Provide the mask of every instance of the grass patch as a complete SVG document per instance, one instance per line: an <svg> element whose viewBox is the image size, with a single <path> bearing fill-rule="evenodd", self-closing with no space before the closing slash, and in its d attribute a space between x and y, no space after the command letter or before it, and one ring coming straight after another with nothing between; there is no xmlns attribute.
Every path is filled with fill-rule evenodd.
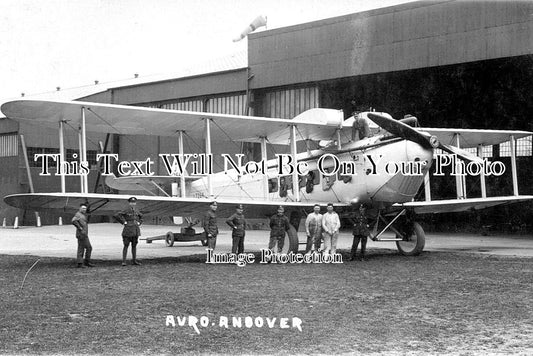
<svg viewBox="0 0 533 356"><path fill-rule="evenodd" d="M97 261L97 268L76 270L73 259L43 258L30 273L21 292L20 287L24 274L37 257L0 255L0 329L0 353L123 354L177 354L185 353L248 354L411 353L491 352L526 353L533 350L532 259L429 252L413 258L402 257L391 251L370 250L370 260L331 265L263 265L258 263L244 267L204 264L205 255L144 260L142 266L121 267L119 261ZM297 317L303 320L302 330L261 327L224 329L218 326L220 316L234 317ZM190 327L164 326L167 314L178 316L206 316L218 325L200 328L200 336Z"/></svg>

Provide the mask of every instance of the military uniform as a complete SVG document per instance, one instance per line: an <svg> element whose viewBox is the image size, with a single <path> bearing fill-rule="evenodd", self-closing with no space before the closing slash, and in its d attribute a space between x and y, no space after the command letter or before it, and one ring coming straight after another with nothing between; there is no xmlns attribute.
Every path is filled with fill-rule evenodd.
<svg viewBox="0 0 533 356"><path fill-rule="evenodd" d="M232 253L237 253L239 254L244 252L244 241L246 226L246 221L243 214L236 212L225 221L232 229ZM241 207L237 209L242 209Z"/></svg>
<svg viewBox="0 0 533 356"><path fill-rule="evenodd" d="M118 213L114 216L120 223L124 225L122 233L123 245L122 265L126 266L127 251L131 242L132 260L133 265L138 265L142 264L136 259L136 247L138 243L138 238L141 234L140 230L140 226L143 222L141 213L136 209L135 204L137 200L134 196L127 201L130 203L130 207Z"/></svg>
<svg viewBox="0 0 533 356"><path fill-rule="evenodd" d="M76 236L78 244L77 253L77 260L78 266L83 264L90 265L91 254L92 250L92 246L89 240L88 233L88 226L87 215L79 211L78 210L72 219L72 223L76 228ZM85 254L85 260L84 257L84 252Z"/></svg>
<svg viewBox="0 0 533 356"><path fill-rule="evenodd" d="M123 240L124 244L129 243L133 244L131 246L138 244L138 238L141 234L140 230L140 226L143 222L141 213L135 209L129 208L116 214L115 217L120 223L124 225L122 233Z"/></svg>
<svg viewBox="0 0 533 356"><path fill-rule="evenodd" d="M289 230L290 226L289 219L284 215L280 215L276 214L271 217L270 222L271 233L270 234L270 240L268 248L273 249L277 241L278 245L278 253L281 253L284 245L285 233Z"/></svg>
<svg viewBox="0 0 533 356"><path fill-rule="evenodd" d="M351 250L351 260L354 260L356 255L356 251L360 241L361 241L361 259L363 259L365 255L366 249L367 240L370 233L368 222L368 220L365 213L360 211L356 211L354 219L353 234L354 238Z"/></svg>
<svg viewBox="0 0 533 356"><path fill-rule="evenodd" d="M216 245L216 238L218 234L218 230L216 213L212 210L209 210L205 215L203 221L203 227L205 231L208 245L208 249L209 248L214 250Z"/></svg>

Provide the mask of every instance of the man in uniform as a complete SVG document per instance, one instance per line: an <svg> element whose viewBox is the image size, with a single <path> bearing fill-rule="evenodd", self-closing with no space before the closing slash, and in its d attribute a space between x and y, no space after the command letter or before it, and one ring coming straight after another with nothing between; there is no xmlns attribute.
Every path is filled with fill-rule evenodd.
<svg viewBox="0 0 533 356"><path fill-rule="evenodd" d="M361 255L360 260L363 261L365 256L367 240L370 234L368 220L366 215L366 211L365 207L362 202L359 209L355 214L353 230L353 234L354 238L351 250L351 261L355 260L356 255L356 251L358 247L360 240L361 242Z"/></svg>
<svg viewBox="0 0 533 356"><path fill-rule="evenodd" d="M307 238L306 253L311 253L320 249L320 247L322 236L322 220L323 216L320 213L320 205L315 203L314 208L314 212L309 214L306 219L305 224Z"/></svg>
<svg viewBox="0 0 533 356"><path fill-rule="evenodd" d="M88 235L87 205L83 203L72 219L72 223L76 228L76 237L78 242L77 255L77 267L79 268L92 267L96 266L90 262L91 257L92 247ZM85 252L85 259L83 258Z"/></svg>
<svg viewBox="0 0 533 356"><path fill-rule="evenodd" d="M290 223L288 218L284 214L284 206L279 206L277 210L277 214L273 215L270 220L270 229L271 227L270 239L268 249L272 250L277 242L278 248L278 253L281 253L284 245L284 240L286 231L288 231L290 227Z"/></svg>
<svg viewBox="0 0 533 356"><path fill-rule="evenodd" d="M225 221L232 229L232 253L240 254L244 252L244 241L246 225L246 221L243 214L243 205L239 204L236 208L236 212Z"/></svg>
<svg viewBox="0 0 533 356"><path fill-rule="evenodd" d="M138 238L140 235L140 226L142 223L142 215L136 208L137 197L132 197L128 199L129 204L129 208L116 214L115 217L124 227L122 233L123 243L122 266L126 266L126 260L128 248L131 242L132 262L133 265L142 265L136 258L136 247L138 243Z"/></svg>
<svg viewBox="0 0 533 356"><path fill-rule="evenodd" d="M218 229L216 215L217 205L217 201L210 202L210 209L206 213L203 220L203 227L205 231L207 239L207 244L208 248L214 250L216 245L216 238L218 234Z"/></svg>
<svg viewBox="0 0 533 356"><path fill-rule="evenodd" d="M334 210L333 203L328 203L327 208L327 213L323 215L322 222L323 233L324 241L324 253L326 254L331 251L331 254L335 254L336 252L337 241L340 227L340 220L338 214Z"/></svg>

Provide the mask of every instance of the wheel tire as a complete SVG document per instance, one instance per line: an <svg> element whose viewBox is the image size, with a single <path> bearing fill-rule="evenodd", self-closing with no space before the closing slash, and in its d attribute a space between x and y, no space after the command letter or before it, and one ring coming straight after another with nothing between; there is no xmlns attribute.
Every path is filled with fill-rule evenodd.
<svg viewBox="0 0 533 356"><path fill-rule="evenodd" d="M289 231L288 229L287 234L289 245L288 252L298 253L299 242L297 232L295 228L291 225Z"/></svg>
<svg viewBox="0 0 533 356"><path fill-rule="evenodd" d="M172 247L174 244L175 240L174 233L170 231L166 233L166 235L165 239L167 247Z"/></svg>
<svg viewBox="0 0 533 356"><path fill-rule="evenodd" d="M418 223L414 222L412 228L412 232L407 240L397 241L396 243L398 250L402 255L407 256L415 256L419 254L423 251L425 244L425 233L422 227Z"/></svg>
<svg viewBox="0 0 533 356"><path fill-rule="evenodd" d="M203 246L207 246L208 244L207 240L201 240L202 247Z"/></svg>

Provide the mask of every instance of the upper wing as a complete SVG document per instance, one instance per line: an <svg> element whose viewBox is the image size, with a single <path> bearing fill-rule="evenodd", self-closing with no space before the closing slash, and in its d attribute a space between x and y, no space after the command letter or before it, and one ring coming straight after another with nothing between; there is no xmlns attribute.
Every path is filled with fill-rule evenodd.
<svg viewBox="0 0 533 356"><path fill-rule="evenodd" d="M531 200L533 200L533 195L525 195L521 196L510 196L496 197L478 198L456 199L429 201L421 201L409 202L401 204L394 204L393 207L398 208L409 208L418 214L437 213L458 212L483 209L488 207L505 204Z"/></svg>
<svg viewBox="0 0 533 356"><path fill-rule="evenodd" d="M30 193L28 194L17 194L6 196L3 200L8 204L18 208L38 211L48 209L62 210L71 213L75 212L81 203L88 203L92 214L97 215L111 215L127 207L129 195L105 194L57 193ZM142 213L151 216L194 216L206 211L211 200L207 199L153 196L144 196L138 195L137 204ZM314 203L290 202L283 202L240 200L217 200L219 213L231 215L235 210L235 206L243 203L246 216L251 218L256 217L260 218L274 214L278 206L282 206L308 210L312 209ZM347 204L338 203L333 205L340 207L350 206Z"/></svg>
<svg viewBox="0 0 533 356"><path fill-rule="evenodd" d="M432 135L437 137L440 142L446 144L455 146L457 144L456 137L459 137L459 146L462 148L468 148L477 147L479 144L485 146L498 144L504 142L509 141L511 135L517 139L532 135L532 132L524 131L498 130L465 129L430 128L421 127L423 128L415 128L416 130L430 133Z"/></svg>
<svg viewBox="0 0 533 356"><path fill-rule="evenodd" d="M205 119L211 119L213 123L211 130L215 132L220 130L231 135L231 139L237 141L260 142L261 137L266 137L271 144L287 144L290 136L289 125L298 125L298 131L297 140L318 140L331 138L334 134L336 129L342 125L342 111L327 109L314 109L309 113L293 120L185 111L169 110L132 106L105 104L73 101L68 102L37 100L18 100L5 103L1 106L2 112L11 119L32 123L51 128L57 129L59 121L67 121L76 125L80 125L82 108L86 110L86 131L138 135L175 136L179 130L183 131L190 137L198 141L205 137Z"/></svg>

